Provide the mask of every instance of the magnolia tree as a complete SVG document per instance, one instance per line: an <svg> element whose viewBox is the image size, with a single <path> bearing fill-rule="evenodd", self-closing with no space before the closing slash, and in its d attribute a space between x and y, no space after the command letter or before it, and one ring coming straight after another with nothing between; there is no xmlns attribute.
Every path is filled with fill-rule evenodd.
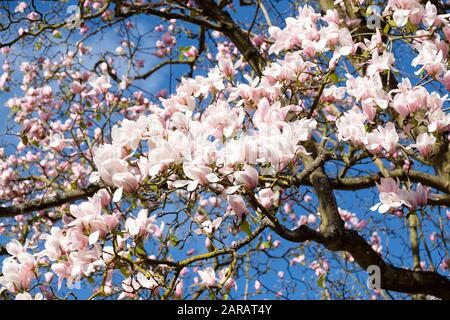
<svg viewBox="0 0 450 320"><path fill-rule="evenodd" d="M0 292L1 299L246 299L269 298L290 299L313 298L337 299L450 298L449 262L450 194L450 114L448 109L450 24L445 3L419 0L274 2L270 0L240 1L191 0L185 1L82 0L53 2L2 2L0 23L2 126L0 157L0 253L1 257Z"/></svg>

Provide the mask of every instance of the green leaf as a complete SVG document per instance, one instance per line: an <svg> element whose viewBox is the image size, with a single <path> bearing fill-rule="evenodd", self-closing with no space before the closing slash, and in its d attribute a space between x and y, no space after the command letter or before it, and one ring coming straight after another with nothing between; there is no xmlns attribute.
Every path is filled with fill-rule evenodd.
<svg viewBox="0 0 450 320"><path fill-rule="evenodd" d="M271 247L271 244L268 242L266 241L261 244L263 247L263 248L267 249Z"/></svg>
<svg viewBox="0 0 450 320"><path fill-rule="evenodd" d="M29 140L27 136L26 135L22 135L21 138L22 142L24 145L28 145Z"/></svg>
<svg viewBox="0 0 450 320"><path fill-rule="evenodd" d="M391 27L390 23L387 23L384 28L383 31L383 32L386 36L389 32Z"/></svg>
<svg viewBox="0 0 450 320"><path fill-rule="evenodd" d="M325 287L326 274L322 274L318 279L317 281L317 285L322 288L326 288Z"/></svg>
<svg viewBox="0 0 450 320"><path fill-rule="evenodd" d="M127 278L128 276L128 270L124 267L122 267L119 269L122 274Z"/></svg>
<svg viewBox="0 0 450 320"><path fill-rule="evenodd" d="M173 246L177 246L180 241L178 239L174 234L171 234L169 239L171 243Z"/></svg>
<svg viewBox="0 0 450 320"><path fill-rule="evenodd" d="M123 239L124 235L123 232L119 230L114 230L113 233L117 235L122 237Z"/></svg>
<svg viewBox="0 0 450 320"><path fill-rule="evenodd" d="M405 27L406 31L409 33L414 33L416 32L418 28L416 24L414 24L409 21Z"/></svg>
<svg viewBox="0 0 450 320"><path fill-rule="evenodd" d="M248 222L249 221L246 221L242 222L240 226L240 230L244 231L248 236L251 236L252 233L251 232L250 226Z"/></svg>
<svg viewBox="0 0 450 320"><path fill-rule="evenodd" d="M335 83L339 82L339 79L336 73L333 72L329 77L330 79L331 80Z"/></svg>
<svg viewBox="0 0 450 320"><path fill-rule="evenodd" d="M143 256L147 256L147 254L144 249L143 249L139 247L138 246L135 250L137 254Z"/></svg>

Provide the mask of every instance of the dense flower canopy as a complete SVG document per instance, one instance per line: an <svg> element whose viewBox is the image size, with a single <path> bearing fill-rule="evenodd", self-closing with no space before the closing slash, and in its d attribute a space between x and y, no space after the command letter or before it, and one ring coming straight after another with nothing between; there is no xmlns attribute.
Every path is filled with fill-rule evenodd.
<svg viewBox="0 0 450 320"><path fill-rule="evenodd" d="M445 7L437 1L397 0L382 1L376 27L367 25L371 3L357 1L304 4L279 19L270 15L261 0L249 7L234 1L196 1L174 2L86 0L77 5L79 26L75 28L61 16L49 21L40 11L58 11L57 6L37 8L24 2L3 9L14 15L9 27L0 32L3 69L0 82L9 116L0 152L0 243L5 242L0 279L0 297L7 299L65 299L78 294L82 298L156 299L252 297L307 298L358 298L427 297L450 298L448 242L450 217L450 151L449 147L450 115L448 107L450 23ZM381 288L366 287L364 270L374 265L381 269ZM119 46L94 38L109 28L118 28ZM170 66L170 82L165 77L162 89L152 85L150 78ZM251 24L239 23L240 15L224 14L233 9L253 12ZM179 83L172 85L172 73L179 73ZM33 47L37 56L33 59L26 50Z"/></svg>

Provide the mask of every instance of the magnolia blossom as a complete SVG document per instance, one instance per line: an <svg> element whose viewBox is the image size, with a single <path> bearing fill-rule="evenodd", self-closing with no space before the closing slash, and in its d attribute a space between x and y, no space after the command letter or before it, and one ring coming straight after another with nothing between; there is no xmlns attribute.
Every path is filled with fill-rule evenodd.
<svg viewBox="0 0 450 320"><path fill-rule="evenodd" d="M130 217L126 220L125 224L125 228L131 236L136 237L141 237L146 238L153 230L153 224L156 220L156 216L148 217L148 209L141 209L138 214L136 218Z"/></svg>
<svg viewBox="0 0 450 320"><path fill-rule="evenodd" d="M186 176L191 179L191 181L181 180L177 181L173 186L179 187L187 185L187 191L193 191L200 185L207 185L210 183L218 182L219 180L216 174L212 172L212 169L206 166L199 165L195 165L183 164L183 170Z"/></svg>
<svg viewBox="0 0 450 320"><path fill-rule="evenodd" d="M229 195L227 198L228 203L231 209L233 214L238 215L236 216L241 217L248 212L247 207L244 200L241 196L237 195Z"/></svg>
<svg viewBox="0 0 450 320"><path fill-rule="evenodd" d="M401 83L398 85L398 89L392 90L391 93L396 93L392 102L392 106L401 116L405 117L409 115L410 113L415 112L425 107L430 104L430 96L427 90L423 87L412 87L412 86L408 78L403 78Z"/></svg>
<svg viewBox="0 0 450 320"><path fill-rule="evenodd" d="M345 112L336 122L336 126L338 130L338 139L345 141L350 141L355 144L367 144L367 135L366 130L364 124L367 118L367 116L363 113L357 107L353 107L350 111Z"/></svg>
<svg viewBox="0 0 450 320"><path fill-rule="evenodd" d="M54 133L50 138L50 142L48 146L48 147L57 151L61 151L68 146L67 145L67 144L72 142L72 139L65 139L62 134L58 133Z"/></svg>
<svg viewBox="0 0 450 320"><path fill-rule="evenodd" d="M233 277L231 277L229 268L225 268L218 271L219 281L219 282L223 287L226 291L228 291L232 288L234 287L236 292L237 290L237 284Z"/></svg>
<svg viewBox="0 0 450 320"><path fill-rule="evenodd" d="M379 56L378 51L374 50L372 55L372 59L369 61L369 65L367 69L367 74L370 76L374 75L375 73L390 69L393 64L395 60L393 54L385 51L382 56Z"/></svg>
<svg viewBox="0 0 450 320"><path fill-rule="evenodd" d="M137 272L136 276L131 276L122 281L122 287L124 291L120 294L118 298L119 300L128 297L132 298L139 289L143 288L151 290L155 290L159 286L153 275L150 274L148 277L141 272Z"/></svg>
<svg viewBox="0 0 450 320"><path fill-rule="evenodd" d="M408 18L410 11L408 10L395 10L393 14L393 19L397 27L404 27L407 23L408 22Z"/></svg>
<svg viewBox="0 0 450 320"><path fill-rule="evenodd" d="M382 178L380 184L377 183L377 187L380 193L379 198L380 202L371 207L372 211L378 210L380 213L384 213L391 209L396 209L402 206L406 202L402 199L401 195L401 190L398 182L391 178Z"/></svg>
<svg viewBox="0 0 450 320"><path fill-rule="evenodd" d="M426 188L425 188L419 183L415 191L411 190L405 190L400 188L399 182L391 178L382 178L380 184L377 184L377 187L380 193L379 197L380 199L380 203L378 203L371 208L372 211L378 210L380 213L384 213L390 210L399 209L403 204L410 208L410 210L414 210L418 207L424 206L427 202L428 192Z"/></svg>
<svg viewBox="0 0 450 320"><path fill-rule="evenodd" d="M32 281L35 277L35 270L37 266L37 262L35 258L30 254L25 252L20 252L17 257L8 257L3 260L2 267L2 276L0 276L0 285L4 288L11 292L16 292L24 290L29 289Z"/></svg>
<svg viewBox="0 0 450 320"><path fill-rule="evenodd" d="M116 125L112 129L111 134L114 145L126 146L134 150L138 147L140 140L141 142L142 135L147 129L151 123L147 117L141 116L137 121L133 121L126 119L123 120L120 126Z"/></svg>
<svg viewBox="0 0 450 320"><path fill-rule="evenodd" d="M422 20L422 23L428 28L432 26L434 24L437 17L437 10L436 6L429 1L428 1L425 6L425 10L426 10L425 14Z"/></svg>
<svg viewBox="0 0 450 320"><path fill-rule="evenodd" d="M417 186L415 191L411 190L401 192L405 202L405 204L411 209L409 210L414 210L419 207L421 207L427 204L428 193L427 189L423 187L421 183L420 182Z"/></svg>
<svg viewBox="0 0 450 320"><path fill-rule="evenodd" d="M422 44L418 44L417 46L419 53L412 61L411 65L415 67L416 66L421 65L423 66L415 73L419 75L421 71L424 70L431 76L440 76L446 69L444 57L446 56L441 49L437 47L435 43L429 40L425 40Z"/></svg>
<svg viewBox="0 0 450 320"><path fill-rule="evenodd" d="M243 169L245 170L241 171L237 171L233 174L238 183L242 184L250 190L253 190L258 184L259 175L257 170L253 167L248 165L245 165Z"/></svg>
<svg viewBox="0 0 450 320"><path fill-rule="evenodd" d="M208 267L203 270L199 270L198 273L201 279L201 284L202 284L209 288L214 287L217 285L217 280L215 272L213 268L209 267Z"/></svg>
<svg viewBox="0 0 450 320"><path fill-rule="evenodd" d="M279 197L279 192L275 192L270 188L266 188L261 190L260 190L257 195L258 200L260 201L263 207L267 208L271 208L278 201Z"/></svg>
<svg viewBox="0 0 450 320"><path fill-rule="evenodd" d="M409 146L411 148L415 148L419 151L422 156L427 157L432 151L432 149L436 142L436 138L432 135L431 135L426 132L422 132L424 133L419 134L416 139L416 143Z"/></svg>
<svg viewBox="0 0 450 320"><path fill-rule="evenodd" d="M44 298L43 294L39 292L33 297L30 293L26 292L21 292L23 293L18 293L15 298L15 300L43 300Z"/></svg>
<svg viewBox="0 0 450 320"><path fill-rule="evenodd" d="M194 230L194 233L199 234L197 235L204 234L210 236L214 234L214 233L219 227L223 220L223 217L219 217L211 221L212 220L207 220L201 223L201 228Z"/></svg>
<svg viewBox="0 0 450 320"><path fill-rule="evenodd" d="M367 135L367 148L370 152L375 153L380 152L382 148L387 152L391 154L395 151L399 138L394 123L388 122L384 128L380 126L375 130Z"/></svg>
<svg viewBox="0 0 450 320"><path fill-rule="evenodd" d="M16 13L18 12L23 13L28 6L26 2L20 2L15 8L14 12Z"/></svg>
<svg viewBox="0 0 450 320"><path fill-rule="evenodd" d="M99 76L93 75L89 80L89 84L93 89L86 94L89 96L95 96L107 93L108 89L111 88L110 78L109 75L103 75Z"/></svg>

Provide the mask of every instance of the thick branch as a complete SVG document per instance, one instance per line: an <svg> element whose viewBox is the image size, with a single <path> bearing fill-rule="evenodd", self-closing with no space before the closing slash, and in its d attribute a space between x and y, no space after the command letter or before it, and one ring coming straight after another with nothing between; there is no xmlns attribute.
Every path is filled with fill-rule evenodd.
<svg viewBox="0 0 450 320"><path fill-rule="evenodd" d="M228 13L220 8L213 0L195 0L195 2L202 10L205 16L215 21L219 24L221 32L233 42L233 43L242 54L247 61L258 76L262 76L262 69L265 63L256 47L253 44L248 37L246 33L236 24Z"/></svg>
<svg viewBox="0 0 450 320"><path fill-rule="evenodd" d="M22 204L5 207L0 206L0 217L13 217L19 215L26 214L45 209L59 206L64 204L70 202L86 198L93 195L97 190L98 192L99 187L95 185L90 185L89 187L83 190L68 191L62 194L58 194L55 196L43 199L36 199Z"/></svg>
<svg viewBox="0 0 450 320"><path fill-rule="evenodd" d="M345 230L344 235L339 238L339 241L325 237L311 229L305 226L301 226L293 230L289 230L279 226L271 229L285 239L294 242L303 242L307 240L311 240L323 245L328 249L334 251L346 251L350 253L358 264L365 270L370 266L377 266L380 268L381 288L383 289L412 294L426 294L438 297L444 299L450 299L450 280L445 277L434 272L422 271L413 271L397 267L385 262L381 256L354 230Z"/></svg>

